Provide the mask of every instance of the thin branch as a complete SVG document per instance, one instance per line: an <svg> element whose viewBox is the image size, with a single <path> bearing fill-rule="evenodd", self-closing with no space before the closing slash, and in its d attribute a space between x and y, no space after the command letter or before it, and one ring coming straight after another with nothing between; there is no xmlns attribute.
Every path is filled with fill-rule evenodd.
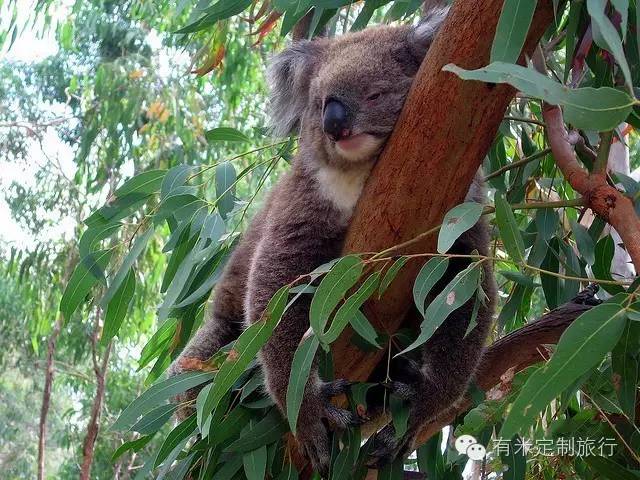
<svg viewBox="0 0 640 480"><path fill-rule="evenodd" d="M527 117L507 116L504 116L504 120L509 121L514 121L519 122L528 123L536 125L543 127L546 127L545 123L536 119L531 118Z"/></svg>
<svg viewBox="0 0 640 480"><path fill-rule="evenodd" d="M533 161L545 156L551 152L551 148L546 148L530 156L504 166L500 168L488 175L484 177L484 181L487 181L493 178L498 177L504 173L508 171L525 165Z"/></svg>

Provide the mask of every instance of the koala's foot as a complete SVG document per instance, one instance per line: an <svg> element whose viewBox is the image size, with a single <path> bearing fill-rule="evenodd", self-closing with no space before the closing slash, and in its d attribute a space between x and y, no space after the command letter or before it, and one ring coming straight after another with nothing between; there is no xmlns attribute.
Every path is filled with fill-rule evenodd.
<svg viewBox="0 0 640 480"><path fill-rule="evenodd" d="M414 425L412 421L414 414L410 412L409 419L409 424L407 430L402 436L398 436L392 423L389 423L375 434L373 439L373 443L366 466L378 469L389 463L393 462L397 458L409 454L414 443L418 425ZM408 383L397 381L393 381L383 384L392 393L408 403L408 407L411 412L415 410L415 404L418 400L418 388L419 368L415 362L410 362L407 378L410 379Z"/></svg>
<svg viewBox="0 0 640 480"><path fill-rule="evenodd" d="M596 306L602 303L602 300L598 299L595 295L599 290L599 286L596 284L590 284L584 289L578 293L578 295L572 299L572 303Z"/></svg>
<svg viewBox="0 0 640 480"><path fill-rule="evenodd" d="M322 382L310 392L306 393L301 407L296 430L296 439L303 454L311 461L314 471L318 472L322 477L328 477L331 455L331 443L329 431L337 429L341 430L353 426L360 425L365 419L350 411L336 407L329 401L333 397L347 392L351 384L343 379L332 382Z"/></svg>

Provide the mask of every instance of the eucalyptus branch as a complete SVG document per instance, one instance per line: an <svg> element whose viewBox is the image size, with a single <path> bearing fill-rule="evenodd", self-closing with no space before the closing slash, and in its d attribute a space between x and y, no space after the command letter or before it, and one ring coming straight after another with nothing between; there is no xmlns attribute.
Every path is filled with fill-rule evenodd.
<svg viewBox="0 0 640 480"><path fill-rule="evenodd" d="M513 121L532 124L537 125L542 127L546 127L545 123L536 119L526 117L510 116L505 116L503 120L509 121Z"/></svg>
<svg viewBox="0 0 640 480"><path fill-rule="evenodd" d="M550 148L546 148L530 156L504 166L500 168L488 175L484 177L484 180L487 181L493 178L498 177L504 173L510 170L523 166L548 154L552 152Z"/></svg>
<svg viewBox="0 0 640 480"><path fill-rule="evenodd" d="M592 170L596 173L606 174L610 149L613 137L613 130L600 133L600 146L598 150L596 159Z"/></svg>

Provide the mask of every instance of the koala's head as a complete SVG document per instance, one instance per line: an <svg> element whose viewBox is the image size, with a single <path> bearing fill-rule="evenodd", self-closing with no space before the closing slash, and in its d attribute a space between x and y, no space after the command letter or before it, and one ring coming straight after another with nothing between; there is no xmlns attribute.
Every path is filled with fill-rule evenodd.
<svg viewBox="0 0 640 480"><path fill-rule="evenodd" d="M304 144L310 145L319 155L314 155L331 166L345 167L375 160L394 127L413 79L446 13L447 9L435 9L417 26L381 26L331 39L323 39L297 42L272 59L268 74L271 90L271 114L274 133L283 136L300 131Z"/></svg>

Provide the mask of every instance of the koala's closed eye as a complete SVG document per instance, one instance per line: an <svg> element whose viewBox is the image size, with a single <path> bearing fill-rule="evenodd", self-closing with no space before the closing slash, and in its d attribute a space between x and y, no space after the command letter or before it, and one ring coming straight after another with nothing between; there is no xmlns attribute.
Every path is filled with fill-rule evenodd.
<svg viewBox="0 0 640 480"><path fill-rule="evenodd" d="M373 101L381 97L382 93L380 92L376 92L367 96L366 99L368 101Z"/></svg>

